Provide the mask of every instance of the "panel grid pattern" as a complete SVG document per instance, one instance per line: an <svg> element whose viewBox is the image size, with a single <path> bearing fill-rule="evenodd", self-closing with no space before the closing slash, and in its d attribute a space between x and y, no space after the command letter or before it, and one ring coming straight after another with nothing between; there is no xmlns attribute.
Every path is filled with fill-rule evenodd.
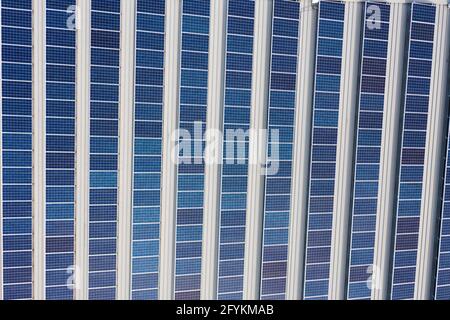
<svg viewBox="0 0 450 320"><path fill-rule="evenodd" d="M450 300L450 125L449 127L446 166L445 170L443 199L441 217L441 223L439 237L439 245L438 258L436 282L435 295L435 300ZM450 109L450 95L448 101Z"/></svg>
<svg viewBox="0 0 450 320"><path fill-rule="evenodd" d="M181 79L179 117L179 129L190 133L179 138L179 145L189 146L185 148L180 148L178 174L176 232L175 300L183 300L187 299L194 300L200 299L202 240L204 189L204 164L203 153L204 137L207 109L209 34L210 0L182 0L181 67Z"/></svg>
<svg viewBox="0 0 450 320"><path fill-rule="evenodd" d="M349 266L348 290L347 294L348 299L371 299L371 275L374 271L373 263L376 225L376 218L379 183L381 141L383 126L383 111L384 107L387 57L389 30L390 4L373 3L367 2L365 6L366 11L364 23L363 47L358 120L354 186ZM380 13L380 19L374 20L374 13Z"/></svg>
<svg viewBox="0 0 450 320"><path fill-rule="evenodd" d="M321 1L319 5L319 12L316 67L315 74L315 87L314 96L310 183L308 210L305 281L303 291L305 299L327 299L328 295L331 251L331 244L334 203L334 192L336 168L336 154L338 127L342 55L345 4L340 2L333 2Z"/></svg>
<svg viewBox="0 0 450 320"><path fill-rule="evenodd" d="M248 0L229 0L228 5L225 94L224 113L224 129L225 135L224 139L223 156L224 164L222 168L220 204L221 203L219 244L219 262L218 299L243 299L243 286L245 234L248 170L248 142L245 135L250 126L250 115L253 61L254 5L254 1ZM246 43L240 46L239 43ZM236 136L231 134L236 132Z"/></svg>
<svg viewBox="0 0 450 320"><path fill-rule="evenodd" d="M433 49L435 13L435 6L415 3L412 6L406 92L401 149L401 157L397 207L396 212L395 245L394 249L392 287L391 298L395 300L404 299L413 299L414 295L420 216L424 168L424 157L426 144L429 100Z"/></svg>
<svg viewBox="0 0 450 320"><path fill-rule="evenodd" d="M165 0L137 0L136 50L135 91L134 122L135 120L134 148L133 219L132 256L132 299L146 300L150 299L154 300L158 298L160 212L162 143L162 113L164 58L164 32Z"/></svg>
<svg viewBox="0 0 450 320"><path fill-rule="evenodd" d="M89 224L89 299L111 300L116 298L117 220L118 127L120 46L120 0L92 0L91 23L91 94L90 127L90 193Z"/></svg>
<svg viewBox="0 0 450 320"><path fill-rule="evenodd" d="M2 118L2 144L1 148L3 181L1 181L3 190L2 217L3 229L0 233L3 241L2 256L3 254L3 300L27 300L32 298L32 29L32 0L1 0L2 40L1 46L2 96L1 108Z"/></svg>
<svg viewBox="0 0 450 320"><path fill-rule="evenodd" d="M271 67L268 118L269 139L268 144L268 159L272 160L267 165L268 169L273 168L278 168L278 172L273 175L267 175L265 183L264 216L261 293L261 299L286 299L287 264L291 195L293 150L295 118L298 53L300 14L300 3L296 1L275 0L272 22L272 44ZM275 136L271 133L275 130L279 131L279 141L274 141Z"/></svg>
<svg viewBox="0 0 450 320"><path fill-rule="evenodd" d="M67 12L68 7L76 4L76 0L47 0L46 21L47 42L46 47L47 53L46 76L47 86L46 107L46 299L51 300L73 300L73 290L68 285L68 280L73 269L74 261L74 230L75 136L75 50L76 42L75 30L69 30L67 23L69 16Z"/></svg>

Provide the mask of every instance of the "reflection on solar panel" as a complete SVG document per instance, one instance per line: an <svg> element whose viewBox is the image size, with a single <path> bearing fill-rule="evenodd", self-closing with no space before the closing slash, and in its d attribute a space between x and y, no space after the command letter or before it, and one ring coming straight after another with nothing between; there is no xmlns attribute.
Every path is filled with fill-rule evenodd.
<svg viewBox="0 0 450 320"><path fill-rule="evenodd" d="M135 99L134 114L135 119L134 152L134 169L132 263L132 299L157 299L158 293L159 250L161 174L162 124L162 112L164 53L164 28L165 0L137 0L136 59Z"/></svg>
<svg viewBox="0 0 450 320"><path fill-rule="evenodd" d="M386 4L368 2L364 5L366 11L364 24L363 49L358 122L354 186L349 269L348 299L371 299L371 289L368 284L373 270L374 247L376 227L376 219L380 165L381 137L382 136L387 54L389 30L390 5ZM373 21L373 15L379 10L381 20ZM379 28L373 24L379 23Z"/></svg>
<svg viewBox="0 0 450 320"><path fill-rule="evenodd" d="M115 299L116 295L117 213L117 175L118 165L117 161L118 145L118 115L119 81L120 24L120 0L92 0L91 25L91 77L90 166L89 250L89 299Z"/></svg>
<svg viewBox="0 0 450 320"><path fill-rule="evenodd" d="M74 264L74 233L75 155L75 52L76 40L75 30L68 30L67 25L68 15L66 11L69 6L77 4L75 0L47 0L47 41L47 58L46 73L47 77L46 116L46 238L46 298L59 300L66 299L73 299L73 291L67 287L67 282Z"/></svg>
<svg viewBox="0 0 450 320"><path fill-rule="evenodd" d="M439 245L437 271L435 295L435 300L450 300L450 125L449 127L446 165L444 179L444 188L441 218L441 222L439 238ZM449 98L449 109L450 107L450 96Z"/></svg>
<svg viewBox="0 0 450 320"><path fill-rule="evenodd" d="M1 150L3 177L2 185L3 195L2 209L3 213L3 229L0 233L3 238L3 292L5 300L32 299L32 117L32 0L1 0L2 31L1 42L2 64L2 146Z"/></svg>
<svg viewBox="0 0 450 320"><path fill-rule="evenodd" d="M244 0L245 1L228 0L227 30L226 72L225 91L224 126L225 133L223 154L224 164L222 168L221 210L219 254L219 270L218 299L242 299L243 291L244 258L248 165L248 141L243 141L243 136L235 142L235 136L227 136L227 130L240 130L244 132L250 128L250 113L253 61L254 6L254 1Z"/></svg>
<svg viewBox="0 0 450 320"><path fill-rule="evenodd" d="M203 138L204 134L207 110L209 31L210 0L183 0L182 11L181 80L179 116L179 128L190 132L191 137L182 141L184 143L190 143L193 147L204 144ZM177 211L176 230L176 261L175 284L175 299L179 300L190 299L200 299L201 260L202 252L203 200L204 190L204 164L203 155L195 155L193 151L190 155L181 153L178 169ZM201 137L194 140L194 130L195 124L199 124Z"/></svg>
<svg viewBox="0 0 450 320"><path fill-rule="evenodd" d="M319 14L317 48L317 55L313 115L312 150L311 163L306 252L306 268L304 294L304 299L327 299L328 295L332 228L336 163L336 152L338 125L343 35L345 4L337 2L324 2L319 3Z"/></svg>
<svg viewBox="0 0 450 320"><path fill-rule="evenodd" d="M300 2L275 0L272 22L272 46L268 126L269 134L274 130L279 130L279 141L269 141L268 152L270 157L275 156L274 149L278 147L279 159L275 159L268 166L279 167L278 174L266 176L263 242L261 293L261 299L286 299L286 286L288 246L292 169L293 132L295 123L296 93L298 49L300 14Z"/></svg>
<svg viewBox="0 0 450 320"><path fill-rule="evenodd" d="M411 19L406 94L403 127L398 198L396 217L395 242L393 267L392 290L391 295L392 299L412 299L414 295L420 216L424 167L424 158L427 130L428 107L429 101L435 15L435 6L414 3L412 7L412 15Z"/></svg>

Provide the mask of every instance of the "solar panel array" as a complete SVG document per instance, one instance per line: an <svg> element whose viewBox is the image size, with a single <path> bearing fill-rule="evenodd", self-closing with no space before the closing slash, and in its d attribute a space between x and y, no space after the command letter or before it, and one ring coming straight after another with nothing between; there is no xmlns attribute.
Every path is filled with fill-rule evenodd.
<svg viewBox="0 0 450 320"><path fill-rule="evenodd" d="M418 241L424 169L424 159L427 131L428 109L430 94L430 83L432 60L435 14L436 10L435 6L413 3L411 17L406 92L402 138L398 199L396 215L395 241L391 298L396 299L412 299L414 295Z"/></svg>
<svg viewBox="0 0 450 320"><path fill-rule="evenodd" d="M379 183L381 143L383 126L387 55L389 32L390 5L386 4L366 2L365 7L365 12L362 57L362 64L359 103L359 110L357 126L357 138L355 166L352 219L350 249L348 291L347 295L348 299L370 299L372 290L371 283L372 274L377 271L373 267ZM379 18L373 16L379 13Z"/></svg>
<svg viewBox="0 0 450 320"><path fill-rule="evenodd" d="M439 232L439 242L438 257L436 281L436 286L434 295L436 300L450 300L450 132L449 130L448 138L447 153L447 157L444 175L444 189L442 202L441 223ZM449 109L450 107L450 98L449 100Z"/></svg>
<svg viewBox="0 0 450 320"><path fill-rule="evenodd" d="M1 149L2 191L1 216L2 292L5 300L33 299L32 150L32 64L32 0L1 0ZM159 282L161 200L163 102L166 0L136 0L135 92L133 105L122 106L134 113L133 162L131 269L131 298L135 300L158 300ZM121 0L91 0L90 130L88 288L88 299L112 300L117 298L117 223L119 119ZM46 109L45 290L45 298L51 300L74 299L74 291L68 284L75 262L75 222L76 30L68 27L69 7L77 4L77 0L46 0ZM247 208L249 146L246 131L250 126L255 8L255 0L227 0L224 120L224 164L221 169L219 244L217 295L219 299L238 300L243 299L245 233ZM210 11L210 0L182 0L181 57L178 127L190 133L190 139L178 139L182 146L191 144L179 154L177 193L174 292L175 299L200 299L203 221L204 194L204 167L203 150L207 111ZM328 299L336 171L336 162L345 6L344 2L328 0L319 2L307 226L303 296L306 300ZM292 0L273 0L268 124L268 131L279 130L279 142L268 139L269 160L278 147L280 158L268 164L280 168L275 175L267 173L265 183L260 299L286 299L286 291L295 116L301 4ZM365 3L354 174L347 288L347 299L370 299L373 267L388 52L390 4L370 1ZM406 89L401 137L398 191L393 239L391 299L414 299L419 230L424 172L436 10L435 5L412 3L408 36ZM435 299L450 300L450 132L449 128L436 276ZM381 10L381 21L373 21L373 6Z"/></svg>
<svg viewBox="0 0 450 320"><path fill-rule="evenodd" d="M164 60L165 0L137 0L136 48L135 93L134 120L134 173L132 249L132 299L157 299L158 295L159 251L161 179L162 143L162 112Z"/></svg>
<svg viewBox="0 0 450 320"><path fill-rule="evenodd" d="M3 241L3 298L7 300L32 299L32 29L32 0L1 0L1 14L2 34L1 38L2 70L2 146L1 150L2 162L2 187L3 191L2 216L3 229L0 233Z"/></svg>
<svg viewBox="0 0 450 320"><path fill-rule="evenodd" d="M46 298L50 300L73 299L73 290L67 286L68 279L73 269L74 261L74 244L75 150L75 63L76 31L67 28L68 7L76 4L76 0L46 0L46 30L47 34L46 41L47 60L46 69L46 175Z"/></svg>
<svg viewBox="0 0 450 320"><path fill-rule="evenodd" d="M340 2L332 2L322 1L319 5L319 12L316 67L313 114L312 145L308 215L306 254L306 266L304 286L304 299L328 299L331 245L336 164L336 152L338 125L342 54L342 50L345 4Z"/></svg>
<svg viewBox="0 0 450 320"><path fill-rule="evenodd" d="M119 77L120 54L120 0L91 0L91 78L90 133L90 186L89 239L89 299L98 299L107 300L116 298L117 216L118 140Z"/></svg>
<svg viewBox="0 0 450 320"><path fill-rule="evenodd" d="M272 29L271 69L268 114L268 127L269 131L268 152L269 159L272 159L267 170L278 168L277 173L266 176L265 195L262 266L261 275L261 299L286 299L287 264L290 218L292 170L296 99L296 94L300 13L300 3L295 1L275 0L273 10ZM279 130L279 141L274 141L273 130ZM278 152L278 159L275 158Z"/></svg>
<svg viewBox="0 0 450 320"><path fill-rule="evenodd" d="M190 137L178 140L182 144L188 144L192 147L190 151L180 150L178 172L176 235L176 261L175 284L175 299L179 300L190 299L200 299L201 260L202 252L203 205L204 189L204 165L203 152L195 154L199 145L203 151L205 126L207 110L208 74L209 32L210 0L182 0L181 65L181 77L179 119L179 128L190 132ZM194 135L196 126L200 129L199 136Z"/></svg>
<svg viewBox="0 0 450 320"><path fill-rule="evenodd" d="M220 199L221 206L220 221L218 295L218 299L242 299L243 290L245 236L248 172L248 137L244 134L250 127L251 94L252 84L253 56L254 12L255 2L251 0L228 0L227 31L226 68L224 119L224 139L222 175L221 180L222 185ZM229 134L235 132L236 136Z"/></svg>

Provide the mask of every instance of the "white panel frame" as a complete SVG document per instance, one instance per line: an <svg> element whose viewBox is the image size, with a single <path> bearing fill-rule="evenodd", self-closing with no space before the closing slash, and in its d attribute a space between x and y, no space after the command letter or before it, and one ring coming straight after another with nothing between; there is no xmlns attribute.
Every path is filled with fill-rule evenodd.
<svg viewBox="0 0 450 320"><path fill-rule="evenodd" d="M46 169L46 0L32 0L32 21L33 65L32 88L33 94L32 119L33 135L32 139L33 143L33 153L32 157L33 163L33 194L32 198L33 234L33 300L45 300L45 243L46 185L45 173Z"/></svg>
<svg viewBox="0 0 450 320"><path fill-rule="evenodd" d="M202 263L201 290L201 300L208 300L217 299L219 237L220 215L221 165L222 157L223 139L217 140L220 137L219 130L223 130L223 119L224 97L226 41L226 21L228 0L211 1L210 22L209 55L208 98L208 107L206 129L206 142L212 144L216 147L214 155L208 155L209 160L205 161L204 215L203 222Z"/></svg>
<svg viewBox="0 0 450 320"><path fill-rule="evenodd" d="M121 1L120 66L120 89L119 122L119 136L118 207L118 217L117 240L118 244L117 261L117 296L118 300L130 300L131 292L131 249L132 229L133 175L134 110L135 66L136 23L137 19L136 16L137 0Z"/></svg>
<svg viewBox="0 0 450 320"><path fill-rule="evenodd" d="M91 44L91 5L90 0L77 0L77 7L76 60L76 171L76 187L75 212L75 300L88 300L88 277L89 259L88 255L89 235L89 183L90 160L89 156L90 152L90 76L91 54L90 50Z"/></svg>
<svg viewBox="0 0 450 320"><path fill-rule="evenodd" d="M351 199L353 183L353 169L355 137L359 75L361 35L362 31L362 20L363 4L358 1L345 2L344 35L342 53L341 85L336 160L336 174L332 237L331 246L329 296L330 300L343 300L345 295L348 255L349 227L351 207Z"/></svg>
<svg viewBox="0 0 450 320"><path fill-rule="evenodd" d="M163 134L163 152L162 167L161 188L162 192L161 197L160 269L159 296L159 300L170 300L174 298L175 251L176 212L177 188L177 167L172 156L176 146L176 142L173 138L173 134L177 128L178 118L179 95L180 53L181 25L181 9L182 1L178 1L166 0L166 16L165 20L166 26L164 68Z"/></svg>
<svg viewBox="0 0 450 320"><path fill-rule="evenodd" d="M265 164L267 139L260 134L262 129L266 129L267 121L267 110L269 93L270 67L270 54L273 4L273 0L266 0L262 1L255 1L255 9L253 59L252 100L251 104L250 127L251 131L249 143L249 162L247 204L246 238L245 242L243 296L244 300L258 300L260 296L260 286L261 264L264 204L265 168L260 164Z"/></svg>
<svg viewBox="0 0 450 320"><path fill-rule="evenodd" d="M306 235L307 223L307 209L309 189L309 178L312 116L313 104L315 57L318 11L313 9L311 0L301 1L301 9L298 66L297 76L295 126L294 131L294 145L290 221L288 263L286 299L291 300L297 300L302 299L304 282Z"/></svg>

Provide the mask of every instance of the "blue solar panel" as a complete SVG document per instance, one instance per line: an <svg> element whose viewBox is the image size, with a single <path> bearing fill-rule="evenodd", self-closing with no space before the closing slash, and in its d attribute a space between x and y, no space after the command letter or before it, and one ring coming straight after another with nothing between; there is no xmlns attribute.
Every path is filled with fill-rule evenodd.
<svg viewBox="0 0 450 320"><path fill-rule="evenodd" d="M268 126L270 137L268 144L268 159L272 159L267 168L280 168L276 174L267 174L265 183L264 216L261 293L261 300L286 299L287 263L290 215L292 172L292 153L293 149L296 101L296 94L300 13L300 3L295 1L275 0L272 22L272 44L270 84L268 118ZM279 141L274 141L273 133L277 129L279 133Z"/></svg>
<svg viewBox="0 0 450 320"><path fill-rule="evenodd" d="M91 17L91 71L90 138L90 193L89 226L89 299L111 300L116 298L117 216L118 135L119 74L120 38L120 0L92 0Z"/></svg>
<svg viewBox="0 0 450 320"><path fill-rule="evenodd" d="M162 139L162 115L164 52L164 34L165 0L137 0L136 46L135 97L134 115L135 119L134 152L133 218L132 243L132 299L158 299L158 290L160 214Z"/></svg>
<svg viewBox="0 0 450 320"><path fill-rule="evenodd" d="M224 165L222 169L222 186L220 198L221 207L220 218L219 257L218 299L242 299L243 293L244 257L248 166L248 142L244 135L228 136L227 132L246 132L250 125L250 110L253 62L252 50L253 46L254 1L246 0L242 1L228 0L226 67L224 121L224 151L223 155ZM235 45L241 41L246 42L246 46Z"/></svg>
<svg viewBox="0 0 450 320"><path fill-rule="evenodd" d="M3 193L2 211L3 227L1 234L3 245L2 251L3 259L3 298L7 300L32 299L32 29L32 0L11 1L2 0L1 4L2 30L1 44L2 90L2 146L1 150L3 177L2 183Z"/></svg>
<svg viewBox="0 0 450 320"><path fill-rule="evenodd" d="M207 110L209 32L210 0L182 0L182 10L181 81L179 115L179 129L190 132L190 137L183 140L180 138L179 142L183 144L191 144L193 149L198 150L198 144L202 149ZM203 153L197 154L184 150L188 153L180 152L179 158L178 175L176 234L175 300L192 299L200 299L201 262L202 252L203 203L204 189L204 164ZM201 137L196 137L195 132L196 124L199 128Z"/></svg>
<svg viewBox="0 0 450 320"><path fill-rule="evenodd" d="M377 203L378 197L381 143L383 124L388 39L390 8L389 4L374 3L366 2L365 9L361 79L359 101L359 111L357 129L357 138L353 200L352 220L349 265L348 288L347 299L370 299L372 290L370 281L373 270L374 244L375 240ZM373 6L377 6L381 15L379 20L373 21ZM377 83L376 87L370 83ZM379 23L378 27L373 23Z"/></svg>
<svg viewBox="0 0 450 320"><path fill-rule="evenodd" d="M412 8L409 48L406 93L402 134L401 157L398 197L396 212L395 245L394 252L391 299L410 299L414 298L417 253L421 203L424 168L424 158L427 129L428 106L430 91L430 81L433 43L435 6L413 3Z"/></svg>
<svg viewBox="0 0 450 320"><path fill-rule="evenodd" d="M46 254L46 298L50 300L73 299L73 291L67 284L71 269L74 264L74 237L75 157L75 51L76 41L75 30L67 29L67 7L77 4L75 0L68 0L64 1L47 1L46 40L47 59L46 72L47 79L46 116Z"/></svg>
<svg viewBox="0 0 450 320"><path fill-rule="evenodd" d="M435 300L450 300L450 127L449 125L447 152L446 157L447 157L445 170L444 183L444 189L442 203L441 222L439 236L439 245L435 294ZM450 95L449 97L449 109L450 107Z"/></svg>
<svg viewBox="0 0 450 320"><path fill-rule="evenodd" d="M331 244L336 163L336 152L338 125L342 53L345 4L340 2L332 2L322 1L319 5L319 13L314 97L310 182L308 213L305 278L303 291L305 299L328 299Z"/></svg>

